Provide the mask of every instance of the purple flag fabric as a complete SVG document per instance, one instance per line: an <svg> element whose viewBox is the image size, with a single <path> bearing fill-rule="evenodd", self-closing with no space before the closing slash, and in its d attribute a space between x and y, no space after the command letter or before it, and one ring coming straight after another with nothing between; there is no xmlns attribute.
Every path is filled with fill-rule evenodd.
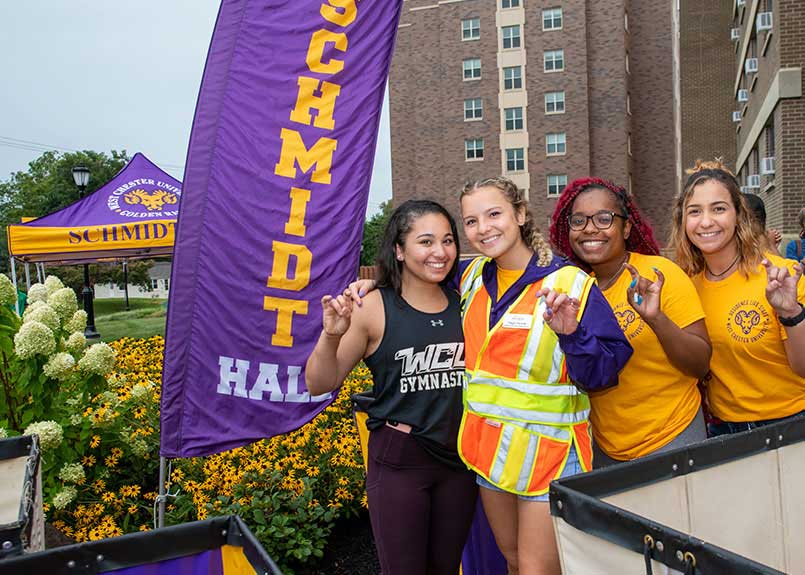
<svg viewBox="0 0 805 575"><path fill-rule="evenodd" d="M303 367L321 329L320 297L341 289L356 277L361 237L382 100L402 0L223 0L207 59L189 145L181 213L178 224L168 317L162 393L161 454L168 457L198 456L218 452L298 428L327 406L332 396L312 397L306 392Z"/></svg>

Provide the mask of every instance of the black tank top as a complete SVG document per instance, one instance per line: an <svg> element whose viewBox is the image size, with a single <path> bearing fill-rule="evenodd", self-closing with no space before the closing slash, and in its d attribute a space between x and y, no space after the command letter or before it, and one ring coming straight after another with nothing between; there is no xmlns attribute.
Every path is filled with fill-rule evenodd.
<svg viewBox="0 0 805 575"><path fill-rule="evenodd" d="M462 393L465 375L464 341L460 318L459 297L453 290L444 289L449 302L446 309L438 313L424 313L413 308L390 288L380 288L385 314L385 329L380 345L365 361L373 375L375 396L368 410L367 427L375 430L387 421L409 424L412 428L412 435L428 453L444 463L455 467L466 468L457 455L456 442L462 414Z"/></svg>

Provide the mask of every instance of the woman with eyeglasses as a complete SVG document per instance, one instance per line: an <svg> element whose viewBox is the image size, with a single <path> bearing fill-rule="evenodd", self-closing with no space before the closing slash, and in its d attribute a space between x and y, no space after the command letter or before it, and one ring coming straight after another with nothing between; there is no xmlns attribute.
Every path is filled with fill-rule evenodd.
<svg viewBox="0 0 805 575"><path fill-rule="evenodd" d="M651 228L641 215L633 200L622 187L598 178L574 180L561 194L553 215L550 236L554 247L582 269L592 272L634 350L634 354L620 373L618 386L590 394L594 449L594 467L599 468L707 439L697 382L708 373L711 347L704 320L704 313L692 281L676 264L661 256Z"/></svg>

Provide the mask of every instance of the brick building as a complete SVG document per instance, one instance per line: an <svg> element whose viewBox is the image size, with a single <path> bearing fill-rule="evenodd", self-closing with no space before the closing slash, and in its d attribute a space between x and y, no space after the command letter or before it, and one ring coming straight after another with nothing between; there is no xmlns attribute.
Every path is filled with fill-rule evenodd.
<svg viewBox="0 0 805 575"><path fill-rule="evenodd" d="M801 0L734 0L726 11L732 19L731 35L734 45L731 87L733 100L732 125L737 135L736 169L744 191L758 194L766 204L768 226L776 228L792 236L797 232L796 214L805 204L805 100L802 95L802 67L805 60L805 3Z"/></svg>
<svg viewBox="0 0 805 575"><path fill-rule="evenodd" d="M730 124L717 130L732 108L729 84L721 85L722 97L713 98L713 89L688 90L688 84L713 76L688 72L699 68L700 53L681 51L674 39L688 34L709 43L709 49L718 50L727 69L734 56L729 38L723 35L731 20L715 10L724 22L703 21L677 12L677 0L404 0L390 79L391 137L394 205L413 197L435 198L458 215L457 194L465 180L504 174L528 191L531 208L541 229L546 229L557 197L567 182L590 174L611 179L631 190L663 241L667 236L671 203L681 178L681 159L722 155L735 149L734 127ZM686 143L681 122L681 95L698 96L701 115L691 122L699 140ZM722 6L725 0L703 0L695 4Z"/></svg>

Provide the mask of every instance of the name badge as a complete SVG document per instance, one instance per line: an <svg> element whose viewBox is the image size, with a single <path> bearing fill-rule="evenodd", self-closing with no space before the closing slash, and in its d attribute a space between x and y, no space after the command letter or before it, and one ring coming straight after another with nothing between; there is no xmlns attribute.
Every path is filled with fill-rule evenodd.
<svg viewBox="0 0 805 575"><path fill-rule="evenodd" d="M530 329L532 324L532 315L528 314L506 314L503 319L503 327L507 328L522 329Z"/></svg>

